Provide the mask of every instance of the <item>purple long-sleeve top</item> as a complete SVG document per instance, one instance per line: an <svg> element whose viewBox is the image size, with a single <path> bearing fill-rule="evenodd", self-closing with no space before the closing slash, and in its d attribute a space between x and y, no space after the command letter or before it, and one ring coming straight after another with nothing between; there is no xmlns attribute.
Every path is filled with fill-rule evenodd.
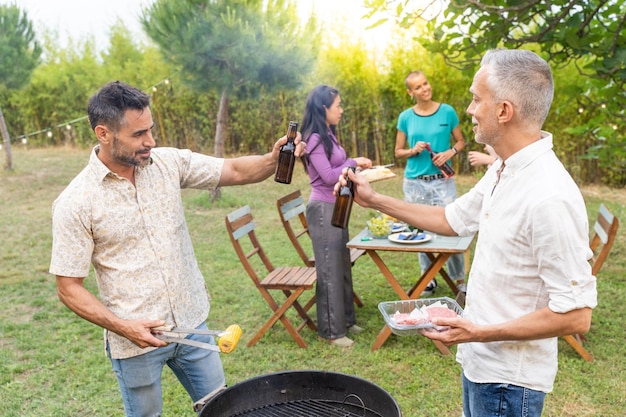
<svg viewBox="0 0 626 417"><path fill-rule="evenodd" d="M321 143L319 134L315 133L311 135L307 141L307 151L309 155L309 163L307 168L312 189L309 199L314 200L334 203L336 198L333 194L334 187L338 180L344 167L352 166L356 167L356 162L353 158L348 158L345 151L338 142L335 136L329 128L328 134L333 143L333 147L330 159L326 155L323 144Z"/></svg>

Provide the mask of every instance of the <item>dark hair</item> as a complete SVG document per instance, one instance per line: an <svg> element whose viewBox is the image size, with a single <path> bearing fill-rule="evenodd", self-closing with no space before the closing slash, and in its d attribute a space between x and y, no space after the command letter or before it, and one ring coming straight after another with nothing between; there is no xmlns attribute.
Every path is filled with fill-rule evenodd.
<svg viewBox="0 0 626 417"><path fill-rule="evenodd" d="M301 127L302 141L307 142L311 135L315 133L319 134L320 138L320 143L324 146L325 152L329 159L331 155L333 146L330 138L328 134L328 127L326 123L326 109L330 108L339 93L337 89L325 85L321 85L312 89L307 98ZM331 131L335 134L336 125L330 125ZM313 149L308 149L306 153L310 153ZM305 155L305 161L309 158Z"/></svg>
<svg viewBox="0 0 626 417"><path fill-rule="evenodd" d="M109 82L90 98L87 109L88 117L93 130L98 125L104 125L116 132L122 126L125 121L124 114L126 110L143 110L148 107L150 103L150 99L147 94L136 88L119 81Z"/></svg>

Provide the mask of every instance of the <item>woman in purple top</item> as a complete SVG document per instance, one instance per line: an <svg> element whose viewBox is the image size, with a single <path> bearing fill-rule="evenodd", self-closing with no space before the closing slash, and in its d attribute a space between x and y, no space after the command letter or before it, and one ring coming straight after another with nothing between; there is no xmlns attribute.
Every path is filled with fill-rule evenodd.
<svg viewBox="0 0 626 417"><path fill-rule="evenodd" d="M333 345L350 348L355 342L346 336L347 332L357 333L362 330L356 323L354 307L350 255L346 245L349 239L349 231L330 225L336 198L333 194L333 189L343 169L348 166L368 168L373 164L370 159L362 157L348 158L345 151L338 142L334 132L343 112L339 92L333 88L323 85L314 88L308 96L301 127L302 139L307 143L306 167L312 189L306 211L307 222L312 241L317 274L316 294L318 335Z"/></svg>

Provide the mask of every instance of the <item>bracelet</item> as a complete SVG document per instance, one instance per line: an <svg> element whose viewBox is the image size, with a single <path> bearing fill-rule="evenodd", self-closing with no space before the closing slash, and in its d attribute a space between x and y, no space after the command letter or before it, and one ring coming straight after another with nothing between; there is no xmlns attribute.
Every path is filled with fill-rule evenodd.
<svg viewBox="0 0 626 417"><path fill-rule="evenodd" d="M454 147L450 148L452 149L455 155L458 154L458 150Z"/></svg>

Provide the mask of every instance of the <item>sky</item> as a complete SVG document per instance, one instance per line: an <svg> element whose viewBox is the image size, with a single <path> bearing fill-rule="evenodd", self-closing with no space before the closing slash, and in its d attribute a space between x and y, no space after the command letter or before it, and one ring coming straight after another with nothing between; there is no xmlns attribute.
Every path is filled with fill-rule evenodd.
<svg viewBox="0 0 626 417"><path fill-rule="evenodd" d="M145 38L138 20L142 9L151 4L155 0L0 0L0 4L15 4L21 9L27 12L37 34L42 34L47 31L54 31L58 33L60 45L65 46L69 37L78 42L86 36L93 36L98 49L104 49L108 45L109 31L112 25L120 18L133 33ZM371 21L364 21L359 18L367 11L362 7L363 0L296 0L298 10L303 19L309 16L313 8L325 27L348 26L357 37L376 48L382 48L388 38L388 30L384 27L373 30L364 30Z"/></svg>

